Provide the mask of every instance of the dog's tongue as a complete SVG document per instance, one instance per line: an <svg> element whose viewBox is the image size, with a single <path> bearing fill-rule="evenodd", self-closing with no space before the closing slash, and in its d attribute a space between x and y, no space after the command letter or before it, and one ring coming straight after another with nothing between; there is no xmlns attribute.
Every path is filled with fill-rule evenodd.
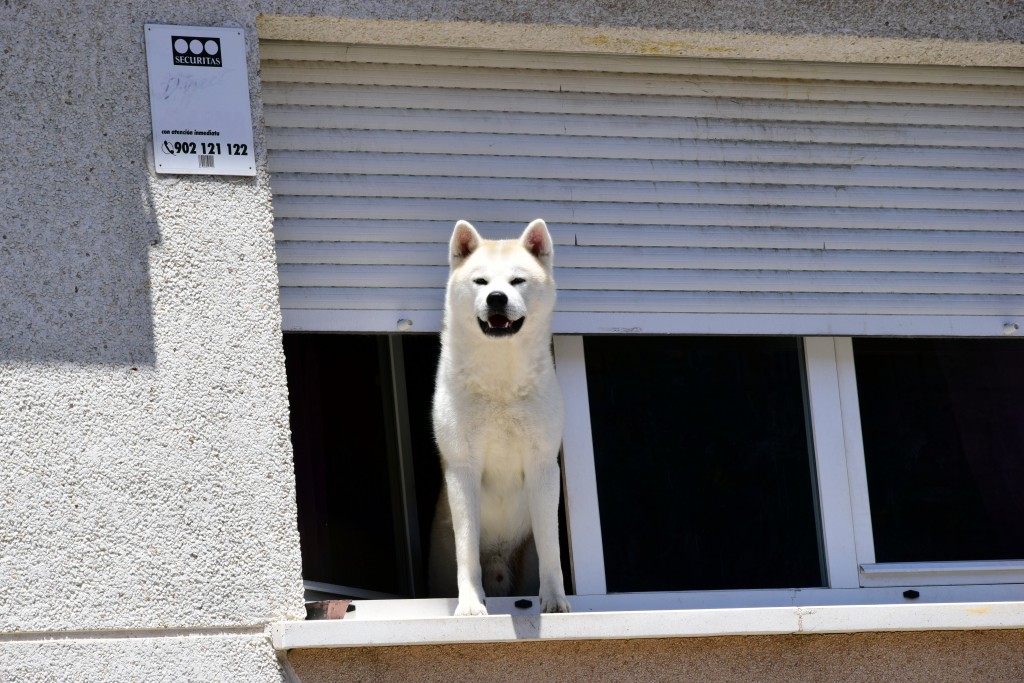
<svg viewBox="0 0 1024 683"><path fill-rule="evenodd" d="M511 326L513 322L503 315L492 315L487 320L489 328L507 328Z"/></svg>

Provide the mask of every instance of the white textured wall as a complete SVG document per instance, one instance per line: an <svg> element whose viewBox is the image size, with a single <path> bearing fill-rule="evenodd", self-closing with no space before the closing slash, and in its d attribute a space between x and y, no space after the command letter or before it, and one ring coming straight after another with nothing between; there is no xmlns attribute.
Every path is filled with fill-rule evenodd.
<svg viewBox="0 0 1024 683"><path fill-rule="evenodd" d="M241 25L248 32L255 118L260 119L256 27L259 14L490 21L710 31L760 31L785 42L793 36L829 36L986 41L997 46L1024 37L1022 3L917 0L901 4L897 15L891 3L788 0L716 4L671 0L544 2L497 0L227 0L217 3L183 0L100 1L0 0L0 680L280 680L282 674L260 629L269 621L302 616L300 570L268 182L261 128L256 129L259 175L254 179L155 176L147 164L149 112L142 24ZM50 631L85 632L47 641ZM240 627L204 636L195 629Z"/></svg>
<svg viewBox="0 0 1024 683"><path fill-rule="evenodd" d="M7 683L109 683L120 681L147 683L170 681L185 683L221 682L226 683L260 683L283 680L278 661L262 636L215 635L206 636L123 639L69 639L46 642L22 642L6 643L0 651L0 679Z"/></svg>
<svg viewBox="0 0 1024 683"><path fill-rule="evenodd" d="M0 393L0 632L29 632L33 636L0 638L0 680L170 680L279 681L282 674L261 625L303 615L300 566L268 178L244 179L155 176L146 164L150 119L143 33L144 22L254 25L255 13L246 3L185 2L0 2ZM198 637L192 629L218 626L254 626L257 630ZM109 628L131 637L136 629L157 629L145 639L88 639ZM82 637L43 643L47 631L87 631ZM256 39L250 30L251 64L256 65Z"/></svg>

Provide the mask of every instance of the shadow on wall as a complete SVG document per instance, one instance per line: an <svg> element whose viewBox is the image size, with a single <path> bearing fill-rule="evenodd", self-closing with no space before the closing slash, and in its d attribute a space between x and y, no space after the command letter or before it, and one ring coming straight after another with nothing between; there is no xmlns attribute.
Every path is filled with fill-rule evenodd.
<svg viewBox="0 0 1024 683"><path fill-rule="evenodd" d="M127 178L91 179L83 168L76 179L53 180L22 163L21 187L12 187L9 176L0 186L0 315L0 362L153 365L155 361L149 273L149 247L159 241L158 225L148 206L141 212L138 205L148 203L143 190L116 186L126 184Z"/></svg>
<svg viewBox="0 0 1024 683"><path fill-rule="evenodd" d="M96 54L66 48L75 44L105 45L103 20L82 24L54 22L43 8L26 3L0 6L0 53L40 55L38 60L18 60L18 67L0 73L0 249L0 362L152 365L155 361L148 249L161 239L146 182L146 163L137 131L148 129L148 102L142 97L125 95L124 83L145 82L145 59L103 60ZM141 32L129 51L143 57Z"/></svg>

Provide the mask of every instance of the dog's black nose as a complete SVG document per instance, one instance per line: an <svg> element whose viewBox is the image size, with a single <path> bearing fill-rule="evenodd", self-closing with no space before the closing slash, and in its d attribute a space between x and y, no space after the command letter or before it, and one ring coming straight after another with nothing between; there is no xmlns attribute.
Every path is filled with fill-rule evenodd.
<svg viewBox="0 0 1024 683"><path fill-rule="evenodd" d="M506 305L508 301L508 298L506 294L500 291L493 291L488 294L486 301L489 307L502 307Z"/></svg>

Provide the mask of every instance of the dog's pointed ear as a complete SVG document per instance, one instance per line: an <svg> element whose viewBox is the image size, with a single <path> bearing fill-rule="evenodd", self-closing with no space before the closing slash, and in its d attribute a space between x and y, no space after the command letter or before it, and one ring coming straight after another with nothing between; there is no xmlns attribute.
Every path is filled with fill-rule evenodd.
<svg viewBox="0 0 1024 683"><path fill-rule="evenodd" d="M449 262L452 268L461 264L470 254L477 249L481 241L481 237L472 224L464 220L459 220L456 224L450 242L450 247Z"/></svg>
<svg viewBox="0 0 1024 683"><path fill-rule="evenodd" d="M553 257L553 241L544 220L539 218L532 221L526 228L521 237L521 244L543 264L549 267L552 263Z"/></svg>

